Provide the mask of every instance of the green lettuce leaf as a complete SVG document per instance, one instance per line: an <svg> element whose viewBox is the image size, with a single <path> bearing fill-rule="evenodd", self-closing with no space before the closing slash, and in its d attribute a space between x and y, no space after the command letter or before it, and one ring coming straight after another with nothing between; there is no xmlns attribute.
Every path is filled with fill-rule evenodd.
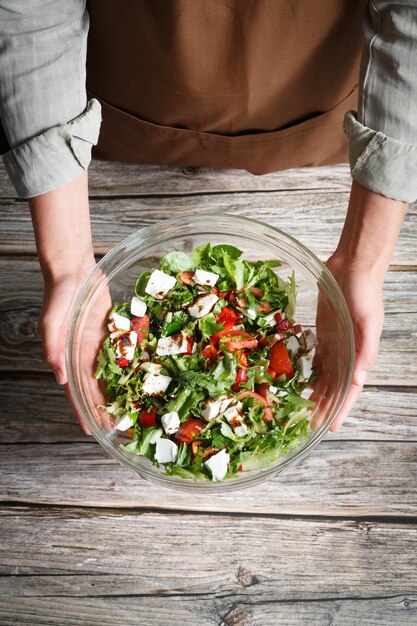
<svg viewBox="0 0 417 626"><path fill-rule="evenodd" d="M193 271L197 268L194 264L193 260L189 255L184 252L180 251L174 251L167 254L161 259L160 266L161 271L171 275L176 275L183 272L188 271Z"/></svg>

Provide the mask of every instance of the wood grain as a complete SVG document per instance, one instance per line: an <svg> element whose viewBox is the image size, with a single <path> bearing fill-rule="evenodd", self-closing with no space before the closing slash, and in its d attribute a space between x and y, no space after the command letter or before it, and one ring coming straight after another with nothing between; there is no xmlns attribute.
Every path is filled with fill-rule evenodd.
<svg viewBox="0 0 417 626"><path fill-rule="evenodd" d="M9 597L0 597L0 618L3 624L13 625L66 626L113 626L118 623L128 626L143 624L147 626L172 626L178 624L182 626L303 626L350 626L360 624L368 626L415 626L417 619L417 596L413 594L373 598L373 597L348 599L341 597L317 600L289 601L276 600L272 597L258 599L256 592L249 598L239 594L159 595L134 595L136 580L128 579L126 583L132 591L128 595L78 596L73 594L80 588L79 579L95 588L97 579L103 583L102 577L53 577L55 587L74 585L71 589L73 596L50 595L41 598L45 582L49 590L48 578L42 576L34 578L26 577L22 579L14 578L9 581L13 586ZM36 595L29 597L21 595L33 583ZM109 581L108 588L115 586Z"/></svg>
<svg viewBox="0 0 417 626"><path fill-rule="evenodd" d="M347 425L335 435L329 435L304 462L254 489L213 496L175 492L148 483L106 456L100 446L81 432L62 388L57 387L43 360L37 322L42 300L42 281L36 260L32 228L26 202L18 200L0 165L0 409L0 537L0 623L19 625L138 625L294 626L413 625L417 623L417 497L415 488L417 476L417 313L415 303L417 280L417 204L410 207L398 246L385 286L386 324L378 363L365 390ZM96 254L101 255L133 231L171 216L212 214L220 211L259 218L294 235L324 259L335 247L347 207L351 179L347 165L284 171L257 177L243 171L130 165L94 162L90 169L91 214Z"/></svg>
<svg viewBox="0 0 417 626"><path fill-rule="evenodd" d="M232 512L269 515L404 516L417 516L417 495L415 487L417 476L417 443L355 442L334 441L329 437L303 461L272 479L250 489L212 496L200 493L186 494L159 487L138 478L135 473L124 468L108 457L97 443L50 444L20 444L0 446L0 502L14 501L26 503L72 505L83 507L112 507L178 509L182 510Z"/></svg>
<svg viewBox="0 0 417 626"><path fill-rule="evenodd" d="M0 400L1 404L0 423L0 442L4 444L9 443L58 443L91 442L91 438L85 435L79 426L63 388L57 385L52 375L22 373L18 375L5 375L0 381ZM417 441L417 389L409 388L371 388L364 390L349 419L341 430L331 436L333 441L341 440L372 441L378 440L404 442Z"/></svg>
<svg viewBox="0 0 417 626"><path fill-rule="evenodd" d="M243 170L229 170L189 167L182 168L102 162L93 160L89 169L89 187L91 196L150 195L166 195L196 193L300 189L309 189L314 190L331 189L335 191L346 191L350 189L351 179L349 168L346 164L313 168L309 167L282 171L260 176L253 175ZM0 198L15 198L16 194L9 180L4 166L0 163Z"/></svg>
<svg viewBox="0 0 417 626"><path fill-rule="evenodd" d="M45 372L50 370L43 358L37 321L42 303L43 291L41 276L37 262L31 258L17 257L0 259L0 282L2 289L0 296L0 371L24 371ZM369 378L369 385L397 385L417 386L417 361L414 357L417 351L417 312L415 304L416 273L408 271L398 272L390 271L388 275L385 288L386 312L385 328L381 341L379 360Z"/></svg>
<svg viewBox="0 0 417 626"><path fill-rule="evenodd" d="M281 229L298 239L323 259L327 259L335 249L343 224L347 207L348 193L295 191L289 192L269 192L197 195L190 196L132 197L92 199L90 205L94 247L97 254L104 254L117 243L140 228L156 223L168 217L177 217L187 215L209 216L214 213L225 213L256 218ZM35 254L35 244L29 212L23 202L0 201L0 221L2 225L0 235L0 248L7 254ZM393 265L417 265L417 208L414 204L408 212L393 259Z"/></svg>
<svg viewBox="0 0 417 626"><path fill-rule="evenodd" d="M417 590L417 527L411 524L333 520L287 520L270 518L223 516L220 523L217 515L188 515L128 512L88 512L61 509L37 510L14 509L1 511L0 526L3 540L0 549L0 573L13 576L6 589L13 583L14 595L26 596L26 605L31 596L68 598L67 607L79 599L124 596L127 611L130 599L142 600L154 595L160 600L176 597L180 605L183 596L213 602L209 609L216 624L251 624L251 607L257 604L292 601L303 602L344 599L382 598L388 596L415 597ZM401 600L396 613L405 617L416 610L415 600L406 605ZM239 621L225 621L228 612L239 605L241 613Z"/></svg>

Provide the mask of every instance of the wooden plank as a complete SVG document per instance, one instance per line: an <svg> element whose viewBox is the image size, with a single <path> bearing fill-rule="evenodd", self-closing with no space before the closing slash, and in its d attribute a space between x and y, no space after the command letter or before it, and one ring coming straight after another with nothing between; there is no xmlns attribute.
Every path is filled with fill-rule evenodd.
<svg viewBox="0 0 417 626"><path fill-rule="evenodd" d="M417 596L412 594L382 598L349 599L341 598L319 600L287 601L269 599L247 598L238 593L229 596L209 594L173 597L169 596L135 596L133 591L127 595L106 597L82 596L69 597L57 595L41 597L46 577L34 577L35 590L39 595L31 597L20 595L32 581L29 576L20 580L14 577L13 582L16 586L10 592L10 597L0 597L0 618L4 624L59 626L114 626L117 622L127 626L142 624L149 626L171 626L176 623L185 626L195 626L199 624L218 626L312 626L328 624L335 626L363 624L367 626L415 626L417 619ZM80 579L86 581L77 576L73 593L78 593ZM59 582L65 581L70 584L67 576L59 578ZM87 577L90 584L96 586L93 577ZM134 586L137 581L129 580L129 585Z"/></svg>
<svg viewBox="0 0 417 626"><path fill-rule="evenodd" d="M0 259L0 282L2 289L0 296L0 371L27 371L44 372L49 370L43 359L37 321L42 301L42 281L37 262L33 259L16 257ZM369 385L417 385L417 314L414 297L417 273L409 271L399 272L390 271L388 275L385 288L386 312L385 330L382 337L379 360L369 378Z"/></svg>
<svg viewBox="0 0 417 626"><path fill-rule="evenodd" d="M212 213L227 213L255 218L282 229L298 239L323 259L327 259L336 247L347 209L348 193L343 193L320 191L316 193L297 191L293 192L269 192L204 195L171 197L126 198L114 199L108 198L92 200L90 206L94 245L97 254L104 254L117 243L140 228L156 223L168 217L191 215L205 216L209 219ZM24 204L2 200L0 204L0 250L8 254L35 253L35 244L29 212ZM417 205L409 209L393 261L394 265L417 265Z"/></svg>
<svg viewBox="0 0 417 626"><path fill-rule="evenodd" d="M90 194L103 196L128 195L206 193L245 191L302 189L331 189L337 191L350 189L351 179L349 168L346 164L316 168L303 168L287 170L260 176L253 175L243 170L229 170L189 167L179 168L154 165L138 165L93 161L89 169L89 182ZM9 180L4 166L0 163L0 198L15 198L16 194Z"/></svg>
<svg viewBox="0 0 417 626"><path fill-rule="evenodd" d="M21 596L25 597L24 609L28 610L32 602L39 611L38 598L62 600L63 616L77 609L79 600L83 609L90 599L108 597L108 603L124 595L126 614L131 619L131 610L153 596L175 613L177 606L186 607L195 616L202 599L207 603L205 619L197 623L234 624L253 624L251 617L253 608L258 605L258 620L262 614L262 605L285 602L306 603L346 600L384 598L401 620L416 614L417 527L413 524L401 524L331 520L307 520L205 515L188 515L128 512L90 512L56 509L34 510L3 510L1 516L2 544L0 548L0 568L4 585L2 609L5 610L5 594L9 601L8 610L19 610ZM198 601L194 609L191 603L182 604L186 598ZM90 614L75 613L74 617L86 619ZM238 620L232 621L233 610Z"/></svg>
<svg viewBox="0 0 417 626"><path fill-rule="evenodd" d="M59 386L52 375L38 375L25 374L18 376L6 376L0 380L0 400L1 404L0 425L0 439L3 444L10 443L30 443L87 442L92 439L84 434L80 427L63 387Z"/></svg>
<svg viewBox="0 0 417 626"><path fill-rule="evenodd" d="M81 430L63 388L57 385L52 375L22 374L18 376L5 375L0 381L0 394L2 410L0 416L0 435L1 443L58 443L85 442L92 441ZM332 440L351 440L362 441L373 440L405 442L417 441L417 422L416 417L417 389L403 388L397 389L371 387L365 389L350 418L339 432L332 435Z"/></svg>
<svg viewBox="0 0 417 626"><path fill-rule="evenodd" d="M282 474L253 488L209 497L204 493L189 494L168 490L139 479L135 473L124 468L114 461L95 443L54 444L21 444L0 446L0 501L97 507L158 508L170 510L219 511L260 514L362 516L415 516L417 504L416 482L417 478L417 443L353 442L333 441L330 437L305 459Z"/></svg>

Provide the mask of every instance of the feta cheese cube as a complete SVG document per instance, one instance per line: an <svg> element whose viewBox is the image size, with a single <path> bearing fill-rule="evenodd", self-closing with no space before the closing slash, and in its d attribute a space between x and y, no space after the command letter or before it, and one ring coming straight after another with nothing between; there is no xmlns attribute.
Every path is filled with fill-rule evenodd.
<svg viewBox="0 0 417 626"><path fill-rule="evenodd" d="M189 351L187 335L181 331L180 333L166 337L160 338L157 343L156 353L160 356L179 354L183 354Z"/></svg>
<svg viewBox="0 0 417 626"><path fill-rule="evenodd" d="M159 270L154 270L151 275L145 288L145 292L150 295L157 299L161 299L165 298L168 292L175 286L176 282L176 278L169 275Z"/></svg>
<svg viewBox="0 0 417 626"><path fill-rule="evenodd" d="M166 463L175 462L177 458L178 454L178 448L177 444L169 439L159 438L156 442L156 449L154 457L158 463Z"/></svg>
<svg viewBox="0 0 417 626"><path fill-rule="evenodd" d="M309 400L313 393L313 388L309 387L307 387L301 392L300 396L304 399Z"/></svg>
<svg viewBox="0 0 417 626"><path fill-rule="evenodd" d="M295 354L299 351L300 347L299 341L295 335L291 335L287 341L286 342L286 346L289 353Z"/></svg>
<svg viewBox="0 0 417 626"><path fill-rule="evenodd" d="M148 373L144 376L143 385L143 391L148 394L158 396L163 396L168 388L172 378L168 376L157 373Z"/></svg>
<svg viewBox="0 0 417 626"><path fill-rule="evenodd" d="M140 298L136 296L132 297L130 310L131 314L137 317L143 317L145 314L147 309L147 305L145 301Z"/></svg>
<svg viewBox="0 0 417 626"><path fill-rule="evenodd" d="M167 434L174 434L178 429L180 425L180 419L178 413L174 411L175 412L169 412L163 415L161 419L162 425L164 429Z"/></svg>
<svg viewBox="0 0 417 626"><path fill-rule="evenodd" d="M195 283L202 285L206 285L211 287L215 286L216 283L219 277L219 275L215 273L206 271L201 269L197 269L194 274L193 279Z"/></svg>
<svg viewBox="0 0 417 626"><path fill-rule="evenodd" d="M312 373L312 364L314 355L312 350L310 353L302 356L298 358L296 364L300 374L299 380L305 381L309 379Z"/></svg>
<svg viewBox="0 0 417 626"><path fill-rule="evenodd" d="M316 343L317 343L315 334L309 329L307 329L302 332L300 339L301 345L303 352L307 353L311 351L316 345Z"/></svg>
<svg viewBox="0 0 417 626"><path fill-rule="evenodd" d="M224 448L221 451L211 456L205 463L206 467L210 470L212 476L212 480L216 482L221 480L225 477L228 468L228 464L230 460L230 456Z"/></svg>
<svg viewBox="0 0 417 626"><path fill-rule="evenodd" d="M134 359L134 351L136 346L138 334L134 331L129 332L118 335L115 342L116 350L116 357L119 358L123 357L130 361Z"/></svg>
<svg viewBox="0 0 417 626"><path fill-rule="evenodd" d="M210 399L203 401L200 405L201 413L202 417L208 421L212 420L220 414L224 412L226 409L234 399L232 395L231 397L226 397L215 399Z"/></svg>
<svg viewBox="0 0 417 626"><path fill-rule="evenodd" d="M219 299L217 295L213 294L204 294L199 296L194 300L192 304L188 306L188 311L189 315L195 318L201 318L209 314L216 303Z"/></svg>
<svg viewBox="0 0 417 626"><path fill-rule="evenodd" d="M126 413L126 415L122 417L116 425L116 429L120 431L125 431L132 427L133 423L130 417Z"/></svg>
<svg viewBox="0 0 417 626"><path fill-rule="evenodd" d="M130 323L130 319L117 313L112 313L109 319L108 323L108 327L111 332L125 331L129 331L131 327Z"/></svg>
<svg viewBox="0 0 417 626"><path fill-rule="evenodd" d="M249 432L248 428L246 424L247 423L242 423L241 425L233 427L236 435L241 437L245 437Z"/></svg>
<svg viewBox="0 0 417 626"><path fill-rule="evenodd" d="M228 408L224 411L224 415L226 419L233 428L236 434L243 437L247 435L249 431L243 417L242 412L242 402L237 402L236 404Z"/></svg>

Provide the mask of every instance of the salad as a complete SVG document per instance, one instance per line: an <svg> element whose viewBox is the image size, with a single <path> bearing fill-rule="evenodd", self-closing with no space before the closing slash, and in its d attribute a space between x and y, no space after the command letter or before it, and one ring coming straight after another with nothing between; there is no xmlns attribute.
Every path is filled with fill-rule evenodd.
<svg viewBox="0 0 417 626"><path fill-rule="evenodd" d="M314 334L293 320L296 292L294 274L285 281L273 271L280 263L276 261L251 262L242 258L242 252L233 246L207 244L195 248L191 256L181 251L170 252L162 258L158 269L143 272L137 279L135 293L129 302L115 304L108 318L109 334L99 351L96 378L104 380L109 401L105 407L114 420L115 428L129 439L123 446L130 453L142 455L171 475L219 481L245 471L268 468L306 436L314 403L308 399L313 379Z"/></svg>

